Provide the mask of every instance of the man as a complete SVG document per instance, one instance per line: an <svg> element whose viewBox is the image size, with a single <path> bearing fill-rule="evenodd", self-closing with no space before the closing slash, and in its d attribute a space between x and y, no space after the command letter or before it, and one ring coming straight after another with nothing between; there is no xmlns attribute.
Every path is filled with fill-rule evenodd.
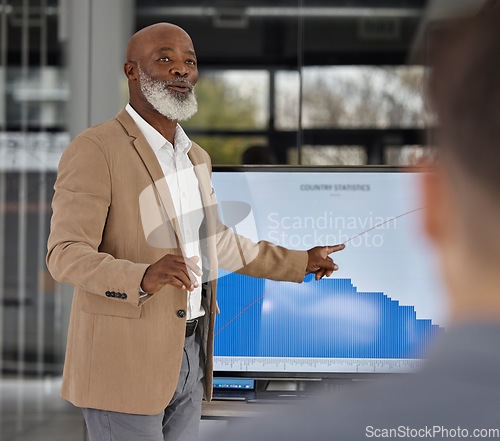
<svg viewBox="0 0 500 441"><path fill-rule="evenodd" d="M198 78L196 55L189 35L176 25L160 23L139 31L130 39L124 70L129 82L130 103L116 118L87 130L75 138L62 155L55 190L47 259L48 268L55 279L75 286L61 396L82 408L92 441L146 441L194 439L197 435L202 396L211 399L213 341L216 300L217 266L251 276L301 282L306 274L314 272L317 280L338 268L327 255L344 247L317 247L307 251L292 251L264 242L256 244L221 225L214 209L215 199L210 183L210 159L207 153L189 140L177 122L189 118L197 109L193 88Z"/></svg>
<svg viewBox="0 0 500 441"><path fill-rule="evenodd" d="M430 85L431 97L437 111L440 128L437 153L437 165L422 177L422 191L426 208L424 219L425 231L437 249L443 276L448 288L451 322L445 334L419 373L379 384L359 386L299 407L292 411L289 407L280 415L271 415L267 420L251 421L251 427L221 434L215 439L244 441L257 440L354 440L390 438L421 439L481 438L498 439L500 434L500 135L500 9L493 9L462 24L445 39L436 55Z"/></svg>

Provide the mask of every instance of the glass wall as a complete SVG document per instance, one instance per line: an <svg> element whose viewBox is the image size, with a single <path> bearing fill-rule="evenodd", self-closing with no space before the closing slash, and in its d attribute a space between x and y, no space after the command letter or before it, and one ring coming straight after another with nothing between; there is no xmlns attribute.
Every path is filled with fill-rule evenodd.
<svg viewBox="0 0 500 441"><path fill-rule="evenodd" d="M214 164L237 164L243 161L243 150L257 146L269 163L292 164L339 165L387 164L402 165L425 153L426 106L423 99L424 69L422 65L407 65L426 2L421 0L370 2L331 2L324 0L285 0L273 2L256 1L250 4L238 0L228 3L212 1L202 3L191 0L165 3L151 0L137 4L137 29L164 18L185 28L191 35L197 51L201 80L198 86L199 113L185 125L189 133L211 154ZM402 148L409 145L419 153L415 156L402 153Z"/></svg>
<svg viewBox="0 0 500 441"><path fill-rule="evenodd" d="M193 140L209 152L214 164L229 164L234 165L241 164L243 153L249 148L255 146L267 146L267 132L269 128L269 107L270 73L265 70L207 70L200 66L201 72L199 81L196 87L196 93L199 104L199 111L193 118L182 124Z"/></svg>
<svg viewBox="0 0 500 441"><path fill-rule="evenodd" d="M59 156L70 140L65 128L69 92L61 45L58 39L59 5L56 0L4 1L0 5L0 256L0 365L2 373L33 374L60 373L64 351L64 308L59 285L54 282L45 266L46 243L51 215L50 204Z"/></svg>
<svg viewBox="0 0 500 441"><path fill-rule="evenodd" d="M403 152L402 147L394 146L394 133L409 131L422 132L427 125L423 89L425 71L423 66L357 66L308 66L298 70L206 70L201 66L201 77L196 89L199 105L198 114L183 124L193 138L210 153L214 164L242 164L242 153L249 147L257 145L270 149L273 158L283 152L279 162L285 164L322 165L363 165L369 163L368 150L371 144L382 137L384 155L372 162L394 165L410 164L426 150L416 144L413 149L422 153L414 157ZM315 145L301 143L301 136L306 130L309 137L321 136L322 142ZM348 132L351 136L350 143L342 145L340 139ZM367 129L371 134L371 139L365 136ZM330 144L323 144L328 139Z"/></svg>

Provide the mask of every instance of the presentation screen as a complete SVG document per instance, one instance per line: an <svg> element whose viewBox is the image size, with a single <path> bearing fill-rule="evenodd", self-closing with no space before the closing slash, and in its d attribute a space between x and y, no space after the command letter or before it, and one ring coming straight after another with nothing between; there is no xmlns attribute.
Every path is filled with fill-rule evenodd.
<svg viewBox="0 0 500 441"><path fill-rule="evenodd" d="M421 229L422 203L419 193L419 172L380 167L348 168L268 167L250 168L218 168L214 169L212 179L221 216L224 222L224 207L233 202L244 202L249 208L235 226L233 213L228 225L236 232L256 240L266 240L290 249L305 250L321 245L345 243L345 250L330 255L340 268L329 277L316 282L313 275L307 276L303 283L279 282L219 271L217 298L221 313L216 317L214 369L218 375L279 376L325 376L337 374L412 372L421 364L434 340L445 330L447 308L433 250L425 238Z"/></svg>

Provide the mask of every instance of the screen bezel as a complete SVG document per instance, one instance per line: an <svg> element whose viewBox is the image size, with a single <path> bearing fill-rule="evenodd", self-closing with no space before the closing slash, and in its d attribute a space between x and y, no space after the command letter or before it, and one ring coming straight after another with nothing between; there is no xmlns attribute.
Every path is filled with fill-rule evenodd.
<svg viewBox="0 0 500 441"><path fill-rule="evenodd" d="M422 166L396 166L374 165L352 166L336 166L328 165L324 166L279 165L217 165L212 168L212 172L237 172L241 173L248 172L275 172L282 173L293 172L350 173L369 173L373 172L378 173L392 172L401 173L420 173L428 171L428 167ZM358 373L354 372L275 372L271 371L267 372L257 371L219 371L213 370L214 377L247 377L262 380L284 380L288 379L297 380L348 379L371 379L379 377L412 375L415 372L375 372L371 373L367 372Z"/></svg>
<svg viewBox="0 0 500 441"><path fill-rule="evenodd" d="M327 165L323 166L317 165L215 165L211 168L213 172L306 172L333 172L337 173L346 172L402 172L406 173L411 172L421 172L425 170L426 166L408 166L376 165L347 166Z"/></svg>

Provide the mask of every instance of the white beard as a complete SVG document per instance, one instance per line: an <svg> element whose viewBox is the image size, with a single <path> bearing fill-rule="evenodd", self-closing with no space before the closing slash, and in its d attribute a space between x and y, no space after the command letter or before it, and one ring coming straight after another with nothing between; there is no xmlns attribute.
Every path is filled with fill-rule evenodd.
<svg viewBox="0 0 500 441"><path fill-rule="evenodd" d="M154 79L148 75L138 66L141 90L145 98L153 107L158 112L170 120L175 121L184 121L192 117L198 111L198 104L194 92L194 88L189 81L183 78L179 78L169 81L162 81ZM192 89L186 93L171 91L167 87L169 84L176 82L183 82Z"/></svg>

